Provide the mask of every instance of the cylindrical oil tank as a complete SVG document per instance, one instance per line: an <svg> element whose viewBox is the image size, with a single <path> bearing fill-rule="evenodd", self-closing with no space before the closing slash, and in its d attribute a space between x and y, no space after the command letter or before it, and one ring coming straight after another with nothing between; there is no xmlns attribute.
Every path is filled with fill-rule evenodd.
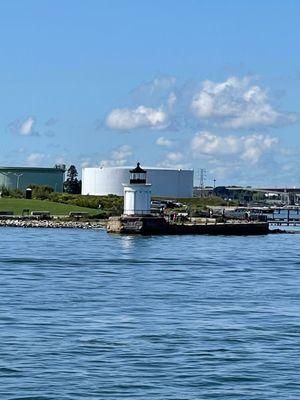
<svg viewBox="0 0 300 400"><path fill-rule="evenodd" d="M183 198L192 197L193 191L193 170L171 169L148 167L143 167L147 172L147 183L152 183L152 196L176 198ZM104 195L113 194L123 196L123 184L129 183L129 171L134 167L96 167L92 168L88 167L82 169L82 194L87 195Z"/></svg>

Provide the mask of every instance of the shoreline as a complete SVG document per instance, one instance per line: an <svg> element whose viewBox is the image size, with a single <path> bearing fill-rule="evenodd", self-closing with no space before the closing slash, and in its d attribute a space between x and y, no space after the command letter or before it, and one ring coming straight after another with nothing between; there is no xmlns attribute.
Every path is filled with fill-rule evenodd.
<svg viewBox="0 0 300 400"><path fill-rule="evenodd" d="M0 218L0 228L27 228L56 229L87 229L102 230L106 230L108 221L107 219L91 221L82 221L76 220L70 221L55 219L45 219L17 217L18 218ZM295 234L300 234L300 232L278 229L270 229L268 233L271 234L280 234L284 233ZM230 224L225 224L223 225L227 226ZM174 232L174 234L178 234L178 232ZM129 232L126 234L130 234ZM121 233L124 234L125 232Z"/></svg>
<svg viewBox="0 0 300 400"><path fill-rule="evenodd" d="M106 225L106 220L96 221L71 221L53 220L23 219L4 219L0 221L0 227L29 228L54 228L58 229L62 228L73 229L105 229Z"/></svg>

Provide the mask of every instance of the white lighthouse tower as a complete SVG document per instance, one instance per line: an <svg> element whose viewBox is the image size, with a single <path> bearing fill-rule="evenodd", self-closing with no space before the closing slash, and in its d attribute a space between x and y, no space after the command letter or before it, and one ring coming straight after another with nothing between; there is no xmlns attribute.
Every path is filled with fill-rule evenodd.
<svg viewBox="0 0 300 400"><path fill-rule="evenodd" d="M151 184L146 183L146 171L141 168L138 161L136 168L130 170L130 177L129 184L123 184L124 188L124 215L133 215L138 216L151 214Z"/></svg>

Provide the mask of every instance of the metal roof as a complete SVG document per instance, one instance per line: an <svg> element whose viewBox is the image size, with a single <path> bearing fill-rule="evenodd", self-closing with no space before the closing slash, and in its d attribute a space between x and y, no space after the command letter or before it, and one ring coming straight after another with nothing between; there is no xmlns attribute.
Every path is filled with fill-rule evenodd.
<svg viewBox="0 0 300 400"><path fill-rule="evenodd" d="M136 167L132 166L101 166L89 167L85 167L81 168L84 170L93 169L98 169L125 170L130 170ZM163 170L174 171L194 171L193 169L183 168L171 168L159 167L143 166L143 167L146 171L153 170L158 170L165 171Z"/></svg>
<svg viewBox="0 0 300 400"><path fill-rule="evenodd" d="M48 167L10 167L0 166L0 171L4 172L5 171L12 171L12 172L16 171L33 172L54 172L58 171L60 172L64 172L66 171L62 168Z"/></svg>

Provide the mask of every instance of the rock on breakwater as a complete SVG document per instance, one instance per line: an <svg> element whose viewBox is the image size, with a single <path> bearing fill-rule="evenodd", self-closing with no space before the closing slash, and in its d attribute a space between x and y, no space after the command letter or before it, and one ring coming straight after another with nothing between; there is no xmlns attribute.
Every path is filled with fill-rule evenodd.
<svg viewBox="0 0 300 400"><path fill-rule="evenodd" d="M51 220L44 220L22 219L9 219L4 219L0 220L0 227L9 227L32 228L68 228L91 229L100 229L106 226L106 221L73 221Z"/></svg>

